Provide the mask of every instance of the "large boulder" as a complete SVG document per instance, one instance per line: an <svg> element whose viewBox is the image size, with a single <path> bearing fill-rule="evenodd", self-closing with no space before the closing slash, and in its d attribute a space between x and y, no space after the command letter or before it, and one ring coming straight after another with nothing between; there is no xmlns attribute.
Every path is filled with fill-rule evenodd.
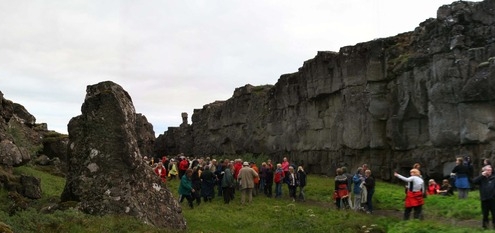
<svg viewBox="0 0 495 233"><path fill-rule="evenodd" d="M71 119L68 126L69 137L68 162L68 171L66 185L61 197L62 201L79 201L79 208L86 213L98 215L113 214L124 214L136 217L146 223L161 227L169 227L175 229L186 229L186 222L181 213L181 208L172 194L143 160L138 141L136 126L136 114L130 95L120 86L110 81L87 86L85 101L81 107L82 114Z"/></svg>

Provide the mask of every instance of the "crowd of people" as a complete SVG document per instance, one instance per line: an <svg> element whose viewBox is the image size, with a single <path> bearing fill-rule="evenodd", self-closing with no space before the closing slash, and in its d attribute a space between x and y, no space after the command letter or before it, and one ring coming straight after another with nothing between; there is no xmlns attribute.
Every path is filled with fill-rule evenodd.
<svg viewBox="0 0 495 233"><path fill-rule="evenodd" d="M239 191L241 195L241 204L246 204L252 202L254 196L262 194L268 197L273 197L273 185L275 182L275 198L282 198L282 185L287 184L288 196L294 201L298 200L305 201L304 188L306 185L306 174L302 166L298 166L296 171L296 165L290 164L286 156L280 163L274 165L271 160L263 161L259 169L255 161L244 161L241 159L230 160L226 159L219 161L210 157L190 158L180 154L178 156L170 159L164 156L160 159L144 157L144 160L151 165L156 175L160 177L163 183L167 183L167 181L178 179L180 180L179 191L179 202L187 201L190 208L194 208L195 202L198 206L203 202L210 202L216 197L222 197L225 204L229 204L234 198L235 192Z"/></svg>
<svg viewBox="0 0 495 233"><path fill-rule="evenodd" d="M412 211L414 210L414 218L418 219L422 218L422 207L424 204L424 198L430 195L454 196L454 188L458 193L458 199L467 199L469 191L476 185L479 186L480 199L481 203L482 221L482 228L487 229L489 225L489 216L491 213L492 226L495 230L495 176L493 173L493 168L489 159L483 159L481 174L473 178L474 170L470 156L456 158L455 165L450 175L450 179L443 179L440 186L434 179L429 179L426 185L420 170L420 165L416 163L410 171L410 177L405 177L395 172L394 176L408 183L406 186L406 191L404 219L408 220Z"/></svg>
<svg viewBox="0 0 495 233"><path fill-rule="evenodd" d="M289 198L293 201L305 201L304 189L307 181L305 172L302 166L297 166L289 162L288 158L284 157L280 163L274 164L269 160L262 162L259 168L254 160L250 162L239 159L232 160L226 159L220 161L208 158L189 158L181 154L176 157L169 159L165 156L160 159L150 159L144 158L152 167L157 176L165 183L169 180L180 179L179 194L179 201L187 200L190 208L194 208L194 201L198 206L202 202L211 202L216 196L222 197L225 204L231 203L237 190L241 193L241 204L246 204L253 201L253 197L262 194L268 197L282 198L283 194L283 186L286 185ZM434 179L429 179L427 184L421 172L421 167L419 163L414 164L410 170L410 176L406 177L394 171L394 176L408 183L405 187L405 201L404 220L408 220L412 212L415 219L422 219L422 207L426 196L433 195L454 196L454 188L458 193L458 199L466 199L473 185L479 185L481 203L483 219L482 224L483 228L488 228L489 214L492 213L492 223L495 228L495 184L495 177L492 173L492 166L488 159L483 160L482 174L473 179L473 167L469 157L458 157L449 179L443 179L439 185ZM357 168L355 174L350 174L346 167L337 168L336 172L333 198L337 209L350 209L373 214L373 197L375 190L375 179L366 163Z"/></svg>
<svg viewBox="0 0 495 233"><path fill-rule="evenodd" d="M336 173L333 199L338 210L339 209L352 209L358 211L363 211L369 214L373 212L372 198L375 191L375 179L370 170L367 164L363 164L362 166L357 168L356 172L352 175L347 172L347 167L343 167L337 168ZM351 198L353 194L354 198Z"/></svg>

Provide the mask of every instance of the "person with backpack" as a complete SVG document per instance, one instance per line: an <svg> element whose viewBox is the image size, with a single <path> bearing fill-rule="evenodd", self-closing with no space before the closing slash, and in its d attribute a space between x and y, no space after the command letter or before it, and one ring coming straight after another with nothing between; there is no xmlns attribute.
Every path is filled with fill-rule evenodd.
<svg viewBox="0 0 495 233"><path fill-rule="evenodd" d="M342 169L338 167L336 171L337 175L334 180L335 181L334 192L334 200L337 207L337 209L341 209L345 208L349 206L348 201L349 194L347 186L348 183L347 178L343 173Z"/></svg>

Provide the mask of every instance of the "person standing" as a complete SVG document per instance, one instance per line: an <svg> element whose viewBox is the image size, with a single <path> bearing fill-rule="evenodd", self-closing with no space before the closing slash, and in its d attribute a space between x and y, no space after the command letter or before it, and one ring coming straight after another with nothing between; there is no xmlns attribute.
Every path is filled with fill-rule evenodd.
<svg viewBox="0 0 495 233"><path fill-rule="evenodd" d="M259 174L260 175L260 179L259 192L263 192L266 196L266 193L264 193L264 189L266 182L266 171L269 169L266 163L267 162L262 162Z"/></svg>
<svg viewBox="0 0 495 233"><path fill-rule="evenodd" d="M241 204L245 204L246 202L246 196L248 199L248 203L251 203L252 201L254 185L254 177L258 177L258 173L256 173L253 169L249 167L249 162L243 162L243 168L239 171L238 180L238 181L240 185L241 195Z"/></svg>
<svg viewBox="0 0 495 233"><path fill-rule="evenodd" d="M296 199L296 193L297 187L299 182L297 174L295 171L294 167L290 166L289 165L288 183L289 193L289 197L293 199L292 200L294 203Z"/></svg>
<svg viewBox="0 0 495 233"><path fill-rule="evenodd" d="M461 199L465 199L468 197L468 193L470 188L469 178L470 170L470 164L464 164L464 160L461 156L456 159L456 165L453 169L451 175L455 176L455 187L457 188L458 192L458 198Z"/></svg>
<svg viewBox="0 0 495 233"><path fill-rule="evenodd" d="M156 167L154 169L155 174L157 174L161 179L163 183L166 183L167 179L167 175L165 167L164 167L162 162L158 162Z"/></svg>
<svg viewBox="0 0 495 233"><path fill-rule="evenodd" d="M168 169L169 171L168 176L169 176L171 180L175 180L178 174L177 161L176 163L175 159L171 159L171 160L168 167L170 169Z"/></svg>
<svg viewBox="0 0 495 233"><path fill-rule="evenodd" d="M420 177L420 173L418 169L411 169L410 174L411 176L407 178L401 175L394 171L394 176L404 181L408 182L408 188L406 194L405 205L404 220L409 220L411 212L414 208L414 219L420 219L422 211L422 207L424 203L423 194L424 180Z"/></svg>
<svg viewBox="0 0 495 233"><path fill-rule="evenodd" d="M206 169L201 173L200 177L201 181L201 196L202 196L205 203L209 201L211 202L214 196L214 192L215 176L211 170L210 171L210 166L206 165L204 169Z"/></svg>
<svg viewBox="0 0 495 233"><path fill-rule="evenodd" d="M334 196L335 202L337 209L344 209L348 206L350 205L348 204L349 198L349 194L347 186L348 183L347 178L343 173L342 169L341 168L337 168L336 173L337 175L334 180L335 183L334 188L335 191Z"/></svg>
<svg viewBox="0 0 495 233"><path fill-rule="evenodd" d="M195 191L192 185L191 177L193 172L193 170L192 169L188 169L185 171L185 175L182 176L178 192L179 192L179 202L182 203L185 197L187 200L190 208L193 209L193 203L194 199L192 195Z"/></svg>
<svg viewBox="0 0 495 233"><path fill-rule="evenodd" d="M307 176L302 166L299 166L297 172L299 180L299 194L298 199L302 201L305 201L305 196L304 189L306 185L306 176Z"/></svg>
<svg viewBox="0 0 495 233"><path fill-rule="evenodd" d="M275 198L281 198L282 196L282 185L284 178L285 175L284 172L280 163L278 163L277 166L277 168L274 175L274 181L276 188L275 193Z"/></svg>
<svg viewBox="0 0 495 233"><path fill-rule="evenodd" d="M265 172L265 181L264 192L266 196L271 198L272 196L272 189L274 177L273 171L267 164L267 168Z"/></svg>
<svg viewBox="0 0 495 233"><path fill-rule="evenodd" d="M233 172L232 172L234 168L233 164L228 164L225 170L224 169L224 174L222 179L221 184L223 191L223 195L224 203L227 204L234 198L233 192L235 183L234 180Z"/></svg>
<svg viewBox="0 0 495 233"><path fill-rule="evenodd" d="M372 198L375 191L375 180L372 175L371 171L369 169L365 171L365 175L364 186L365 186L367 191L366 212L370 214L373 212Z"/></svg>
<svg viewBox="0 0 495 233"><path fill-rule="evenodd" d="M196 204L199 206L201 203L201 183L200 174L202 173L201 170L202 168L198 166L191 168L193 171L191 178L191 180L193 188L195 191L196 192L192 193L193 199L196 200Z"/></svg>
<svg viewBox="0 0 495 233"><path fill-rule="evenodd" d="M361 201L362 203L361 196L362 192L361 185L365 178L364 178L363 174L362 167L358 167L358 168L355 174L352 179L353 179L353 183L354 185L353 189L354 199L354 205L353 203L354 210L361 210Z"/></svg>
<svg viewBox="0 0 495 233"><path fill-rule="evenodd" d="M181 179L183 175L184 175L186 171L189 167L189 163L187 159L186 158L182 158L180 162L179 163L179 179Z"/></svg>
<svg viewBox="0 0 495 233"><path fill-rule="evenodd" d="M287 157L285 157L284 156L283 161L281 164L282 167L281 167L284 173L284 176L286 180L288 178L289 168L290 164ZM285 180L284 181L286 183L289 181Z"/></svg>
<svg viewBox="0 0 495 233"><path fill-rule="evenodd" d="M492 165L485 165L482 169L481 175L473 179L473 184L479 185L479 190L480 194L482 215L483 216L482 221L482 227L487 230L488 227L489 219L489 215L491 212L493 226L495 229L495 177L492 172Z"/></svg>
<svg viewBox="0 0 495 233"><path fill-rule="evenodd" d="M254 178L254 183L253 196L257 196L260 186L260 180L259 176L258 176ZM250 161L250 166L258 175L259 173L259 169L256 164L257 163L253 161L251 163Z"/></svg>

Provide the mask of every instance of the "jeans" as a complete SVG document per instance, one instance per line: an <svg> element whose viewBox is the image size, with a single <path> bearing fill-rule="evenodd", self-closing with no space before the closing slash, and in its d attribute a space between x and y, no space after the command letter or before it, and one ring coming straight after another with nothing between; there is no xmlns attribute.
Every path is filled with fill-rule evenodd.
<svg viewBox="0 0 495 233"><path fill-rule="evenodd" d="M282 195L282 182L278 182L280 183L276 183L276 188L275 193L276 193L275 197L281 197Z"/></svg>
<svg viewBox="0 0 495 233"><path fill-rule="evenodd" d="M265 182L266 184L265 179L266 178L261 178L260 181L259 186L259 190L260 192L264 192ZM264 193L265 195L267 194L265 193Z"/></svg>
<svg viewBox="0 0 495 233"><path fill-rule="evenodd" d="M299 187L299 198L298 196L299 199L304 201L305 199L304 187Z"/></svg>
<svg viewBox="0 0 495 233"><path fill-rule="evenodd" d="M373 212L372 199L372 197L374 193L374 189L372 189L368 191L367 196L367 201L366 205L367 207L367 211L372 212Z"/></svg>
<svg viewBox="0 0 495 233"><path fill-rule="evenodd" d="M361 207L361 195L360 193L358 194L354 194L354 210L359 210Z"/></svg>

